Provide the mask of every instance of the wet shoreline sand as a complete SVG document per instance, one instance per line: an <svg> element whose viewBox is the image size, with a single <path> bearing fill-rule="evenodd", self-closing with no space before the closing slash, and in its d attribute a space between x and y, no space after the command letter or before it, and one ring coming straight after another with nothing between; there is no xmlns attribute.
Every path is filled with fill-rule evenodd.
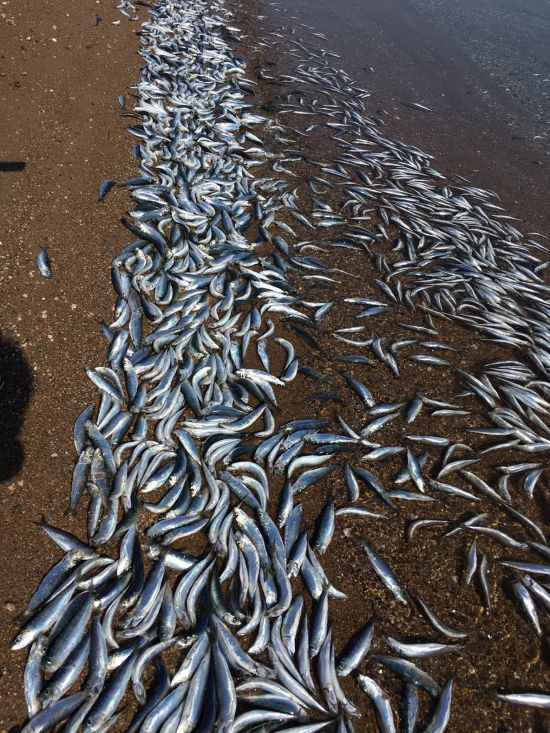
<svg viewBox="0 0 550 733"><path fill-rule="evenodd" d="M474 184L496 192L508 213L520 218L525 231L537 230L550 237L550 213L546 204L550 183L550 148L547 141L550 124L550 102L548 97L541 98L544 108L538 111L536 94L545 87L542 79L550 76L550 54L541 52L550 27L550 10L542 0L530 1L521 16L534 17L531 22L517 20L517 2L510 0L498 4L490 0L452 4L445 0L346 0L336 3L331 0L281 0L275 4L284 11L277 13L269 2L261 2L257 8L275 24L294 18L326 34L326 47L340 55L336 64L372 94L367 107L374 112L381 109L387 136L416 146L433 156L442 173L463 175ZM493 39L493 46L484 45L486 61L477 60L465 38L466 28ZM505 90L507 82L514 78L522 82L521 98ZM426 112L405 107L404 102L418 102L434 110ZM532 87L534 73L542 74L538 88ZM506 68L491 69L498 63Z"/></svg>

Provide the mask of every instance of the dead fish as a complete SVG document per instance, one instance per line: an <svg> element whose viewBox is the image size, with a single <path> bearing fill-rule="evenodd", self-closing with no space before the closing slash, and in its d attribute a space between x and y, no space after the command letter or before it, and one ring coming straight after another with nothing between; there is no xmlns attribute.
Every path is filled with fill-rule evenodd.
<svg viewBox="0 0 550 733"><path fill-rule="evenodd" d="M413 109L416 109L424 111L432 112L433 110L430 108L426 107L426 106L416 102L402 102L403 105Z"/></svg>
<svg viewBox="0 0 550 733"><path fill-rule="evenodd" d="M517 692L515 693L508 693L496 694L496 698L501 701L510 703L520 705L544 709L550 709L550 694L545 692Z"/></svg>
<svg viewBox="0 0 550 733"><path fill-rule="evenodd" d="M365 540L360 540L360 546L367 555L376 573L382 582L393 594L402 603L407 604L407 600L403 591L395 575L389 566L374 550Z"/></svg>
<svg viewBox="0 0 550 733"><path fill-rule="evenodd" d="M50 260L49 256L45 248L42 248L37 258L37 266L40 273L43 277L48 278L52 278L52 272Z"/></svg>
<svg viewBox="0 0 550 733"><path fill-rule="evenodd" d="M99 201L103 201L111 189L116 185L116 181L111 179L107 179L100 184L98 198Z"/></svg>

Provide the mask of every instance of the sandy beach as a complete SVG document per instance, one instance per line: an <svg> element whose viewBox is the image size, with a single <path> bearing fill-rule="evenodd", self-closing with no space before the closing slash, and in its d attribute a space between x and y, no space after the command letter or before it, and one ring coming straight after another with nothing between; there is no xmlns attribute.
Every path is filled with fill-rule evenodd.
<svg viewBox="0 0 550 733"><path fill-rule="evenodd" d="M10 651L19 613L59 553L36 524L43 518L85 537L86 511L71 519L65 516L75 458L72 424L85 405L96 404L97 396L84 368L104 364L107 346L100 324L111 322L115 298L110 278L111 262L131 240L119 220L134 205L126 189L115 187L103 202L98 201L99 184L107 178L121 182L138 172L127 127L139 123L118 101L121 94L134 106L131 87L141 76L137 34L148 10L140 5L140 21L132 22L118 12L112 0L83 0L79 4L8 0L0 5L0 281L2 285L0 324L0 606L0 733L17 733L27 714L21 687L25 653ZM505 213L517 217L517 229L550 237L548 125L550 105L550 65L545 45L550 11L544 0L531 0L521 11L513 0L468 2L455 6L435 0L297 0L227 2L245 39L226 38L258 88L248 99L268 121L287 120L280 112L294 89L275 78L295 73L295 58L255 43L285 26L281 48L307 24L308 39L340 57L333 64L370 93L365 106L387 136L433 155L433 167L460 185L464 181L496 192ZM468 730L499 733L547 733L550 723L545 712L498 704L495 689L544 688L548 648L519 615L513 595L491 574L492 591L498 602L491 615L484 608L479 584L462 594L464 541L420 532L416 545L407 540L401 515L389 513L389 520L372 532L381 554L398 562L400 581L422 592L440 615L452 607L452 622L472 634L457 671L453 654L430 660L430 672L441 684L458 675L450 733ZM278 314L272 316L278 333L291 341L300 364L333 380L321 387L302 373L283 387L274 414L278 424L296 418L334 420L336 414L355 425L366 405L335 386L348 376L364 379L359 365L341 361L352 312L349 298L381 298L377 262L358 250L341 249L331 259L338 301L318 330L304 332ZM337 648L372 615L385 633L405 628L412 639L425 638L431 630L413 608L390 598L357 549L366 527L354 517L335 538L322 562L331 580L349 596L330 612ZM399 380L382 362L369 365L369 380L385 403L399 404L419 393L452 400L462 387L459 370L478 374L488 363L516 359L518 350L479 337L463 324L434 316L452 356L455 373L403 360ZM338 160L341 151L329 137L306 135L308 119L296 122L296 171L288 186L302 186L301 201L318 200L338 213L349 206L338 187L314 196L305 184L318 173L311 161ZM426 330L425 314L398 302L362 335L391 340L403 339L402 324ZM327 498L347 494L340 472L317 493L303 495L306 527L313 532ZM288 292L300 292L304 301L320 305L328 297L325 275L301 276L290 266ZM376 730L374 710L351 676L341 680L345 692L361 712L356 731ZM410 520L425 516L442 523L465 518L462 500L448 497L424 512L412 510ZM515 506L547 529L547 479L532 503L521 493ZM315 234L285 211L280 221L313 247L329 243L330 233ZM453 416L442 415L436 429L459 444L466 434ZM405 444L411 427L398 421L384 433L389 445ZM283 158L274 129L265 120L254 132ZM44 280L35 266L40 247L48 248L54 277ZM376 671L397 710L401 687L388 672ZM462 405L472 420L486 420L484 409L469 394ZM421 436L435 431L434 419L425 409L413 428ZM275 512L284 484L280 475L272 478L271 512ZM391 485L399 466L397 461L379 473L383 485ZM488 477L504 458L500 455L486 459ZM184 548L201 555L205 543L199 538ZM134 704L112 730L125 730ZM431 456L426 469L437 474L441 459ZM285 371L280 353L272 361L274 372ZM261 257L272 257L266 242L259 239ZM479 541L492 562L493 546ZM472 438L476 452L487 444ZM374 651L388 653L379 639ZM432 707L422 707L423 724ZM398 237L389 225L392 246ZM281 245L273 261L280 265ZM492 504L483 496L483 511Z"/></svg>

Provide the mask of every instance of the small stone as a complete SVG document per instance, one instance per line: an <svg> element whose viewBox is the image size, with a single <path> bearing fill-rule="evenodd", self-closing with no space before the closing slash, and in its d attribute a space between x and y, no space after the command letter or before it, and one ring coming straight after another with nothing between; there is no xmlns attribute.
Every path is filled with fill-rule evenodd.
<svg viewBox="0 0 550 733"><path fill-rule="evenodd" d="M12 602L9 601L4 603L4 609L9 612L14 612L16 609L16 605Z"/></svg>

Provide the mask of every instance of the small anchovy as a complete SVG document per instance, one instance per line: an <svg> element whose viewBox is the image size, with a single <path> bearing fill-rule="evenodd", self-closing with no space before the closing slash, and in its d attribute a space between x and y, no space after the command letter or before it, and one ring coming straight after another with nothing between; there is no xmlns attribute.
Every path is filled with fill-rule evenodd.
<svg viewBox="0 0 550 733"><path fill-rule="evenodd" d="M37 266L40 273L43 277L48 278L52 278L52 272L50 259L48 254L45 248L42 248L37 258Z"/></svg>
<svg viewBox="0 0 550 733"><path fill-rule="evenodd" d="M415 354L407 357L409 360L423 364L427 364L433 366L444 366L449 367L453 365L447 360L427 354Z"/></svg>
<svg viewBox="0 0 550 733"><path fill-rule="evenodd" d="M420 413L424 404L424 398L420 395L416 395L408 404L406 408L405 415L405 421L409 424L413 422Z"/></svg>
<svg viewBox="0 0 550 733"><path fill-rule="evenodd" d="M496 694L498 700L515 704L544 709L550 709L550 693L540 692L519 692L515 693Z"/></svg>
<svg viewBox="0 0 550 733"><path fill-rule="evenodd" d="M335 516L352 515L356 515L363 516L371 518L384 518L386 515L373 511L367 509L363 507L351 506L342 507L335 511Z"/></svg>
<svg viewBox="0 0 550 733"><path fill-rule="evenodd" d="M41 706L39 697L44 681L41 667L43 656L49 641L46 636L39 636L31 646L24 674L24 690L29 716L31 718L40 710Z"/></svg>
<svg viewBox="0 0 550 733"><path fill-rule="evenodd" d="M309 654L311 658L315 657L318 653L327 635L328 615L328 594L325 589L316 605L312 619Z"/></svg>
<svg viewBox="0 0 550 733"><path fill-rule="evenodd" d="M344 468L344 476L347 488L349 493L349 497L350 501L355 502L359 499L360 493L359 485L357 478L355 474L347 462Z"/></svg>
<svg viewBox="0 0 550 733"><path fill-rule="evenodd" d="M464 575L464 585L467 586L469 585L477 569L478 562L477 557L477 551L476 540L474 539L470 548L467 559L466 567Z"/></svg>
<svg viewBox="0 0 550 733"><path fill-rule="evenodd" d="M376 573L382 582L401 603L407 604L407 600L403 591L397 579L389 566L374 550L365 540L360 540L360 546L367 555Z"/></svg>
<svg viewBox="0 0 550 733"><path fill-rule="evenodd" d="M407 501L432 502L437 501L434 497L421 493L408 491L404 489L399 490L394 490L387 492L386 496L392 499L401 499Z"/></svg>
<svg viewBox="0 0 550 733"><path fill-rule="evenodd" d="M525 472L532 469L537 469L540 467L540 463L524 463L520 464L515 464L507 466L502 466L498 469L503 473L513 475L519 473Z"/></svg>
<svg viewBox="0 0 550 733"><path fill-rule="evenodd" d="M107 179L100 184L98 198L99 201L103 201L111 189L116 185L116 181L111 179Z"/></svg>
<svg viewBox="0 0 550 733"><path fill-rule="evenodd" d="M371 646L372 640L374 633L374 621L372 618L363 628L352 637L338 658L336 669L339 676L346 676L359 666L368 653Z"/></svg>
<svg viewBox="0 0 550 733"><path fill-rule="evenodd" d="M514 539L514 538L503 532L494 528L488 527L479 527L475 525L464 527L470 531L484 534L489 537L496 540L505 546L516 549L527 550L528 546L526 542L522 542Z"/></svg>
<svg viewBox="0 0 550 733"><path fill-rule="evenodd" d="M449 520L433 519L417 519L411 521L408 525L406 531L406 537L408 542L411 542L417 530L421 528L430 527L440 527L449 524Z"/></svg>
<svg viewBox="0 0 550 733"><path fill-rule="evenodd" d="M387 635L383 635L384 639L393 650L402 656L408 658L428 658L433 656L437 656L448 653L461 651L465 647L462 645L456 645L431 642L425 642L411 643L401 642Z"/></svg>
<svg viewBox="0 0 550 733"><path fill-rule="evenodd" d="M452 484L445 483L434 479L428 479L429 486L440 492L466 499L470 501L480 501L480 498Z"/></svg>
<svg viewBox="0 0 550 733"><path fill-rule="evenodd" d="M436 478L439 480L443 478L453 472L461 470L467 467L475 464L479 462L479 459L461 459L445 464L439 472Z"/></svg>
<svg viewBox="0 0 550 733"><path fill-rule="evenodd" d="M467 633L458 631L453 629L442 622L438 618L418 595L416 595L415 599L428 620L436 630L443 635L452 638L464 639L469 636Z"/></svg>
<svg viewBox="0 0 550 733"><path fill-rule="evenodd" d="M490 589L488 575L488 561L487 557L484 553L481 558L481 561L478 566L478 574L484 598L486 611L490 611L492 606Z"/></svg>
<svg viewBox="0 0 550 733"><path fill-rule="evenodd" d="M402 102L403 105L413 109L417 109L423 111L431 112L434 111L430 108L422 104L415 102Z"/></svg>
<svg viewBox="0 0 550 733"><path fill-rule="evenodd" d="M292 485L292 491L294 495L296 495L304 491L312 485L322 480L335 470L335 466L326 466L305 471L299 477Z"/></svg>
<svg viewBox="0 0 550 733"><path fill-rule="evenodd" d="M327 385L330 386L337 386L334 382L317 371L311 367L307 366L300 366L298 369L298 373L302 374L305 376Z"/></svg>
<svg viewBox="0 0 550 733"><path fill-rule="evenodd" d="M330 496L319 518L317 529L313 546L316 551L320 554L324 554L326 551L332 539L334 532L335 513L334 500Z"/></svg>
<svg viewBox="0 0 550 733"><path fill-rule="evenodd" d="M12 646L12 650L18 650L27 646L44 633L58 620L59 616L69 604L75 586L71 584L52 597L35 615L31 617L15 638Z"/></svg>
<svg viewBox="0 0 550 733"><path fill-rule="evenodd" d="M363 383L344 373L342 376L352 391L356 393L367 408L371 408L375 405L375 401L370 391Z"/></svg>
<svg viewBox="0 0 550 733"><path fill-rule="evenodd" d="M418 460L416 456L413 451L409 448L407 448L407 465L410 477L411 477L414 483L420 492L424 494L424 480L422 474L422 470Z"/></svg>
<svg viewBox="0 0 550 733"><path fill-rule="evenodd" d="M383 655L371 654L370 658L388 668L398 676L410 683L420 687L434 697L439 694L439 687L435 681L426 673L412 662L396 657L387 656Z"/></svg>
<svg viewBox="0 0 550 733"><path fill-rule="evenodd" d="M382 446L382 447L374 449L364 456L362 460L370 461L374 461L387 458L392 456L397 455L405 451L405 448L401 446Z"/></svg>
<svg viewBox="0 0 550 733"><path fill-rule="evenodd" d="M542 636L542 631L534 602L528 590L520 580L516 580L511 585L515 595L527 618L535 630L538 636Z"/></svg>
<svg viewBox="0 0 550 733"><path fill-rule="evenodd" d="M431 417L460 417L470 415L470 411L466 410L458 409L439 409L431 412Z"/></svg>
<svg viewBox="0 0 550 733"><path fill-rule="evenodd" d="M58 724L64 721L76 711L86 699L84 692L79 692L59 700L49 707L42 710L34 715L21 730L21 733L45 733L50 730L55 728Z"/></svg>
<svg viewBox="0 0 550 733"><path fill-rule="evenodd" d="M446 730L450 720L454 679L452 676L445 685L437 702L430 722L423 733L442 733Z"/></svg>
<svg viewBox="0 0 550 733"><path fill-rule="evenodd" d="M406 435L405 437L409 440L423 444L435 446L440 447L449 445L450 440L441 436L417 435Z"/></svg>
<svg viewBox="0 0 550 733"><path fill-rule="evenodd" d="M371 678L364 675L358 675L357 680L360 687L367 694L373 705L378 723L381 733L397 733L394 717L390 700L382 688Z"/></svg>
<svg viewBox="0 0 550 733"><path fill-rule="evenodd" d="M398 416L399 418L399 413L392 413L377 418L371 422L364 428L360 432L361 437L365 438L371 435L387 425L389 423L394 421Z"/></svg>
<svg viewBox="0 0 550 733"><path fill-rule="evenodd" d="M419 699L418 688L414 685L410 683L405 683L403 691L402 706L402 719L403 733L414 733L416 725L419 709Z"/></svg>
<svg viewBox="0 0 550 733"><path fill-rule="evenodd" d="M355 355L345 355L336 357L332 357L334 360L339 361L346 363L360 364L366 366L373 366L373 362L363 355L359 354Z"/></svg>
<svg viewBox="0 0 550 733"><path fill-rule="evenodd" d="M534 491L536 487L537 483L543 472L543 468L538 468L528 473L525 478L523 483L523 487L529 499L533 499L534 495Z"/></svg>

